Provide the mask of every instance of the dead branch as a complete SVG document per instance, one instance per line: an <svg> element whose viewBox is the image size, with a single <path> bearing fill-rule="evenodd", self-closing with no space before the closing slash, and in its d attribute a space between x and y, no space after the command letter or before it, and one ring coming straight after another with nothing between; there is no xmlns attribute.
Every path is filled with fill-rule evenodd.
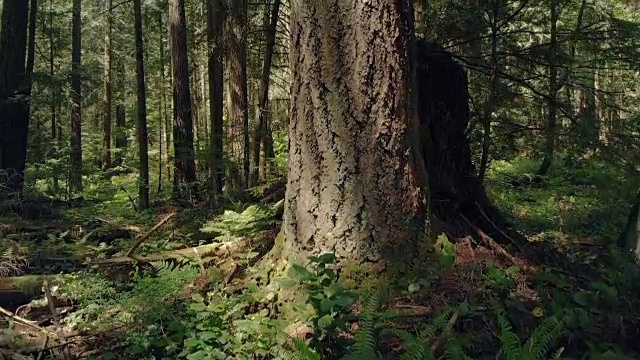
<svg viewBox="0 0 640 360"><path fill-rule="evenodd" d="M39 326L33 322L16 315L9 311L1 307L0 308L0 314L1 314L11 319L15 322L19 324L23 325L39 332L47 334L50 333L45 329Z"/></svg>
<svg viewBox="0 0 640 360"><path fill-rule="evenodd" d="M46 279L43 284L45 295L54 324L58 333L58 338L60 342L66 342L66 337L62 328L60 324L60 320L57 312L49 284ZM61 349L62 354L64 359L69 360L70 356L67 349L64 345Z"/></svg>
<svg viewBox="0 0 640 360"><path fill-rule="evenodd" d="M133 254L138 247L145 241L156 231L163 225L176 215L175 211L165 217L150 230L139 238L136 242L129 250L126 254L127 257L132 257Z"/></svg>

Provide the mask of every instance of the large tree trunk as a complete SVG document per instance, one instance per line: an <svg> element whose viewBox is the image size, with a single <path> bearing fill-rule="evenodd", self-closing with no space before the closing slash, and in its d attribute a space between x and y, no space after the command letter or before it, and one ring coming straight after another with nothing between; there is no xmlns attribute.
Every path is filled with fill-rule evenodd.
<svg viewBox="0 0 640 360"><path fill-rule="evenodd" d="M222 0L208 0L207 3L208 14L207 19L207 35L209 51L208 62L208 73L211 123L210 150L211 162L210 166L211 176L211 187L214 199L222 193L225 171L223 144L224 135L223 130L223 70L222 25L224 18L224 10Z"/></svg>
<svg viewBox="0 0 640 360"><path fill-rule="evenodd" d="M80 71L81 63L81 0L73 0L72 25L72 59L71 82L71 100L72 104L71 115L71 132L70 136L71 142L70 170L69 177L69 188L71 192L77 192L82 190L82 133L81 86L82 88Z"/></svg>
<svg viewBox="0 0 640 360"><path fill-rule="evenodd" d="M112 111L112 98L113 94L112 81L112 74L111 70L112 66L112 39L111 35L113 26L113 15L112 4L113 0L107 0L106 4L107 8L106 19L105 43L104 66L104 107L103 130L103 143L102 166L102 170L105 171L111 167L111 133Z"/></svg>
<svg viewBox="0 0 640 360"><path fill-rule="evenodd" d="M29 112L29 97L30 85L26 79L25 61L27 42L28 2L24 0L5 0L3 4L2 21L2 31L0 39L0 196L11 194L21 194L23 190L24 172L26 161Z"/></svg>
<svg viewBox="0 0 640 360"><path fill-rule="evenodd" d="M473 166L469 144L465 134L469 121L469 100L467 75L463 67L456 63L450 55L431 43L419 41L416 47L418 97L421 141L429 179L431 209L439 227L438 231L444 231L454 237L475 233L475 229L470 228L468 221L499 241L504 239L505 222L489 204L486 194Z"/></svg>
<svg viewBox="0 0 640 360"><path fill-rule="evenodd" d="M336 2L304 0L291 3L292 54L291 61L293 79L291 119L289 129L290 147L284 221L285 254L295 257L308 253L335 252L339 257L357 261L403 261L418 255L421 243L427 235L429 215L425 171L417 135L418 125L412 103L410 55L412 9L407 2L379 0L369 3L353 0Z"/></svg>
<svg viewBox="0 0 640 360"><path fill-rule="evenodd" d="M136 53L137 97L137 117L136 130L138 143L139 159L139 200L138 207L141 212L149 207L149 173L148 146L146 96L146 90L144 64L144 55L142 21L141 0L134 0L135 33Z"/></svg>
<svg viewBox="0 0 640 360"><path fill-rule="evenodd" d="M267 41L262 73L260 88L260 95L258 109L258 121L254 130L253 153L253 164L252 183L257 184L260 180L260 162L261 144L267 143L264 140L268 132L268 100L270 81L271 67L275 45L278 20L281 1L275 0L266 32L266 37ZM271 155L268 150L273 153L273 148L269 149L265 145L264 149L265 155L265 162L272 161ZM266 169L272 169L272 166L266 166Z"/></svg>
<svg viewBox="0 0 640 360"><path fill-rule="evenodd" d="M243 189L248 185L249 172L248 109L247 78L246 67L247 55L246 42L247 0L231 0L229 12L226 23L226 62L228 90L227 97L228 133L229 144L228 151L233 164L229 169L228 183L232 188Z"/></svg>
<svg viewBox="0 0 640 360"><path fill-rule="evenodd" d="M194 143L192 111L190 92L187 44L187 31L185 13L184 0L170 0L170 35L173 85L174 117L173 131L174 137L174 197L178 199L189 199L195 197L196 181Z"/></svg>

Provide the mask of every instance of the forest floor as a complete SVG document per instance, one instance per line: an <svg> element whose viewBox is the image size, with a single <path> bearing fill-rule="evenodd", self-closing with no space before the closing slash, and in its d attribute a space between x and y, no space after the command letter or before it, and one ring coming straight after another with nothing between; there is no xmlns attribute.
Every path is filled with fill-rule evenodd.
<svg viewBox="0 0 640 360"><path fill-rule="evenodd" d="M4 206L0 230L0 359L86 358L123 359L336 358L371 347L379 358L391 359L417 350L457 359L640 358L640 278L636 264L614 246L626 222L630 202L640 184L602 163L593 162L571 167L555 166L547 177L533 181L537 163L521 158L510 162L494 161L486 183L490 199L529 241L523 246L493 247L478 239L438 239L438 257L417 275L383 291L359 278L357 268L336 281L337 273L326 269L331 258L319 258L277 278L261 259L275 244L283 206L272 193L282 194L282 185L265 186L230 203L224 214L213 216L207 209L178 207L159 200L150 212L136 213L128 194L133 193L135 182L126 174L108 181L91 181L83 200L59 202L41 198L21 205L24 217L12 215L13 206ZM294 283L308 293L304 300L286 299L282 292L283 283ZM308 345L290 341L291 337L306 337ZM292 312L300 320L291 325Z"/></svg>

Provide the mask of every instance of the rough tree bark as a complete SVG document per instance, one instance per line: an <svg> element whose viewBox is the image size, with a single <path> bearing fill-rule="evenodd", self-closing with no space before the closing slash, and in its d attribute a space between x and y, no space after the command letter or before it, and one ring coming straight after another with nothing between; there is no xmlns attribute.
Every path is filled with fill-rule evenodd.
<svg viewBox="0 0 640 360"><path fill-rule="evenodd" d="M82 98L81 91L82 86L80 69L81 65L81 0L73 0L72 23L72 59L71 82L71 100L72 104L71 115L71 127L70 142L71 148L69 180L69 188L71 192L77 192L82 191L82 118L81 100Z"/></svg>
<svg viewBox="0 0 640 360"><path fill-rule="evenodd" d="M260 95L258 109L258 120L254 131L253 150L253 162L252 183L257 184L260 180L260 161L261 145L269 145L264 140L268 132L268 99L270 83L270 78L272 62L276 39L276 34L281 0L275 0L271 12L270 20L266 32L266 37L267 41L262 73L260 88ZM265 162L271 160L274 155L272 145L269 150L267 146L263 146L265 155ZM266 166L265 169L272 169L272 166Z"/></svg>
<svg viewBox="0 0 640 360"><path fill-rule="evenodd" d="M227 80L228 86L227 101L228 133L229 145L228 150L233 166L229 167L227 180L230 186L237 189L244 189L248 184L249 171L248 110L248 98L246 65L247 59L246 29L247 13L247 0L230 0L226 23L225 65L227 70Z"/></svg>
<svg viewBox="0 0 640 360"><path fill-rule="evenodd" d="M225 168L223 146L223 141L224 137L223 130L223 60L222 33L224 17L224 10L222 0L208 0L207 3L208 14L207 19L207 37L209 50L208 59L209 102L211 118L210 137L210 155L211 187L214 199L222 193L224 182Z"/></svg>
<svg viewBox="0 0 640 360"><path fill-rule="evenodd" d="M184 0L170 0L170 26L171 62L173 89L173 113L174 162L174 198L188 200L196 196L196 181L193 124L190 91L187 45L187 31L185 13Z"/></svg>
<svg viewBox="0 0 640 360"><path fill-rule="evenodd" d="M52 158L57 159L61 142L59 140L58 130L57 108L59 105L58 97L60 92L60 88L58 82L55 77L55 68L54 64L55 58L55 46L53 26L54 13L53 12L53 0L49 0L49 26L48 30L49 42L49 75L52 80L50 83L50 100L51 122L51 140L53 145L51 149L51 154ZM59 184L58 171L53 171L53 189L55 193L59 193Z"/></svg>
<svg viewBox="0 0 640 360"><path fill-rule="evenodd" d="M284 221L284 254L295 257L309 253L334 252L340 257L358 261L404 261L417 254L429 228L426 177L417 134L417 119L412 104L410 55L412 8L404 1L377 0L370 3L354 0L334 2L311 0L291 2L291 30L292 106L289 130L290 147Z"/></svg>
<svg viewBox="0 0 640 360"><path fill-rule="evenodd" d="M103 143L102 166L102 171L106 171L112 166L111 161L111 133L112 111L112 98L113 94L112 79L112 74L111 70L112 66L112 42L113 14L113 0L107 0L106 4L107 8L106 19L105 44L104 65L104 107L103 130Z"/></svg>
<svg viewBox="0 0 640 360"><path fill-rule="evenodd" d="M453 237L475 234L475 229L470 229L466 222L470 221L476 226L499 241L505 240L504 233L507 229L505 221L490 205L485 192L473 166L469 143L466 137L466 130L469 123L469 100L467 75L463 67L455 62L452 56L433 44L419 41L416 47L417 68L416 72L421 141L429 179L431 210L434 216L434 227L439 227L436 231L444 231Z"/></svg>
<svg viewBox="0 0 640 360"><path fill-rule="evenodd" d="M163 110L164 116L159 120L162 124L165 141L165 156L166 158L165 163L167 179L171 177L171 158L170 154L171 136L171 122L169 117L168 102L166 95L166 84L165 61L165 52L164 37L160 36L159 44L160 56L160 66L161 84L160 88L161 94L161 101L163 105ZM159 29L164 29L163 20L163 11L158 11L158 21Z"/></svg>
<svg viewBox="0 0 640 360"><path fill-rule="evenodd" d="M139 160L139 200L138 207L141 212L149 207L149 171L148 148L147 120L146 97L146 89L144 63L144 55L143 36L142 21L141 0L134 0L135 33L136 53L137 98L137 116L136 131L138 144Z"/></svg>
<svg viewBox="0 0 640 360"><path fill-rule="evenodd" d="M538 171L538 175L545 175L551 166L553 161L556 135L557 129L557 107L558 77L557 60L558 54L557 27L558 17L558 0L550 0L550 7L551 18L550 31L550 46L548 59L549 61L549 80L548 107L548 112L545 145L544 154L544 158Z"/></svg>
<svg viewBox="0 0 640 360"><path fill-rule="evenodd" d="M28 86L28 93L29 97L31 96L32 84L32 80L35 62L35 42L37 29L38 5L38 0L30 0L29 27L29 33L27 50L27 54L25 74L25 78L26 86ZM29 107L31 103L29 98Z"/></svg>
<svg viewBox="0 0 640 360"><path fill-rule="evenodd" d="M28 2L24 0L7 0L3 2L2 23L2 30L0 38L0 196L5 196L9 194L21 194L23 190L25 162L26 162L29 110L28 106L30 85L26 81L25 59L27 46Z"/></svg>

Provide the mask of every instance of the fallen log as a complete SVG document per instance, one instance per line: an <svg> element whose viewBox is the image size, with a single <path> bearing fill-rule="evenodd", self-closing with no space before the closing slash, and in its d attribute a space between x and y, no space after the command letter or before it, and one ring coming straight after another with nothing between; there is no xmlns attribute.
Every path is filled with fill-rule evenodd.
<svg viewBox="0 0 640 360"><path fill-rule="evenodd" d="M44 281L53 279L56 276L52 275L22 275L24 276L8 277L4 277L0 278L0 293L7 292L28 292L30 293L35 292L37 293L41 291L41 288Z"/></svg>
<svg viewBox="0 0 640 360"><path fill-rule="evenodd" d="M131 256L126 256L90 262L85 262L84 265L91 266L105 267L132 264L142 264L165 260L196 259L202 261L210 260L213 258L227 258L234 254L241 253L251 248L254 242L249 239L241 239L234 241L202 245L197 247L184 248L179 250L165 251L141 257Z"/></svg>

